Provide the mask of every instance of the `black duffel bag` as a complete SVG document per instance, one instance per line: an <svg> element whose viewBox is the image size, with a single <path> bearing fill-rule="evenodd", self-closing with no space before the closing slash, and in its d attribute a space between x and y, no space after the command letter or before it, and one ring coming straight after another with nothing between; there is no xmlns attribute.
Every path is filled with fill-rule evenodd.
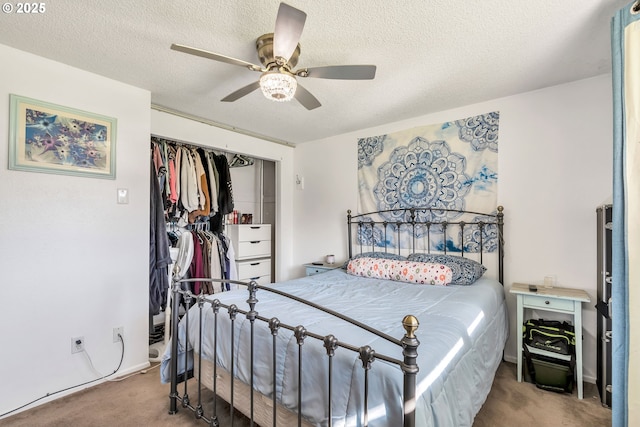
<svg viewBox="0 0 640 427"><path fill-rule="evenodd" d="M523 326L523 344L533 348L564 355L575 355L575 338L574 326L565 321L564 322L540 319L528 319Z"/></svg>
<svg viewBox="0 0 640 427"><path fill-rule="evenodd" d="M575 368L575 336L574 327L567 322L539 319L529 319L523 325L523 352L530 379L538 388L563 393L571 393ZM535 353L534 349L545 350L547 355ZM560 355L552 357L552 353Z"/></svg>

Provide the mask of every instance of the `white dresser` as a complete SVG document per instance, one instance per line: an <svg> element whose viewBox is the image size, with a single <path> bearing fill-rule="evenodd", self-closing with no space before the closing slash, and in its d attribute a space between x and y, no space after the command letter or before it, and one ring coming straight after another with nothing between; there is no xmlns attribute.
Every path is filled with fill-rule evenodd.
<svg viewBox="0 0 640 427"><path fill-rule="evenodd" d="M232 243L235 253L238 276L238 280L247 282L253 280L262 285L271 283L271 224L233 224L227 226L227 233Z"/></svg>

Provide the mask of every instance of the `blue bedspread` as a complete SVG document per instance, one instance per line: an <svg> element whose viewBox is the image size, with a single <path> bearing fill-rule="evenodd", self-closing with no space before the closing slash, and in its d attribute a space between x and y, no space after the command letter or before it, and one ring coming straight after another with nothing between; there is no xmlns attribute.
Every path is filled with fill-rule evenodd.
<svg viewBox="0 0 640 427"><path fill-rule="evenodd" d="M494 279L482 278L470 286L442 286L420 285L366 278L349 275L343 270L338 269L273 285L277 288L347 315L399 339L405 334L400 321L407 313L418 317L420 325L416 335L420 342L418 361L419 366L416 409L416 425L437 427L470 426L489 392L508 334L508 319L503 287ZM377 352L402 360L401 348L320 311L265 291L257 291L257 310L264 318L277 317L281 322L293 325L302 324L309 331L322 335L333 334L338 340L358 346L369 345ZM333 426L360 426L363 382L362 363L353 353L338 349L334 358ZM397 426L402 418L402 373L397 366L376 359L369 374L369 426ZM318 378L326 378L327 366L325 350L321 343L307 338L304 343L303 415L317 425L325 425L326 392ZM277 398L285 407L297 407L297 344L290 331L281 330L278 339ZM266 396L271 396L271 334L267 327L256 339L257 354L267 355L256 364L256 388ZM240 314L236 320L235 353L241 355L236 367L236 376L249 383L248 350L248 322ZM198 335L197 307L192 309L189 334L191 345L203 358L212 359L213 336L206 334L201 351L193 341ZM226 304L236 304L239 308L248 310L246 289L212 295ZM218 364L228 369L230 349L229 333L218 330ZM169 353L163 356L161 371L162 382L169 381ZM213 323L212 309L204 310L204 321L210 331ZM228 315L221 310L218 323L229 323ZM181 322L179 335L184 338L184 322Z"/></svg>

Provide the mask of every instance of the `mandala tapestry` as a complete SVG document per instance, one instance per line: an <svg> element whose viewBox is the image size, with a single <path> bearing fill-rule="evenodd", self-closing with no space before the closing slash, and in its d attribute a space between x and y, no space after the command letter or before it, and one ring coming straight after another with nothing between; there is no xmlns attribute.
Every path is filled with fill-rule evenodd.
<svg viewBox="0 0 640 427"><path fill-rule="evenodd" d="M359 193L358 208L360 213L399 208L426 207L483 212L494 212L497 204L498 144L499 111L449 122L411 129L391 134L362 138L358 140L358 169ZM495 230L487 229L483 240L486 251L496 247ZM360 239L371 240L375 246L394 247L402 242L386 241L377 241L375 236L360 236ZM459 251L459 238L447 242L448 250ZM465 237L465 251L474 251L473 242ZM399 220L388 213L383 215L383 219L391 222ZM431 218L420 218L424 220L441 221L436 210ZM418 215L430 214L426 212Z"/></svg>

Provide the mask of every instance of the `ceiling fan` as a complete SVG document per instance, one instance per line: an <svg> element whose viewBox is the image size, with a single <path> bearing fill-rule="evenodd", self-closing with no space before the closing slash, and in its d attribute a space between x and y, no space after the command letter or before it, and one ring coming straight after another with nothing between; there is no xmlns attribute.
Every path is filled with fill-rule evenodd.
<svg viewBox="0 0 640 427"><path fill-rule="evenodd" d="M321 106L320 102L308 91L297 83L296 77L305 78L309 77L316 78L354 80L365 80L375 78L376 65L344 65L294 69L298 62L300 51L299 41L306 19L306 13L284 3L280 3L276 21L274 33L263 34L256 41L256 49L262 66L257 65L238 59L200 49L177 44L172 44L170 49L246 68L251 71L262 72L259 80L241 88L223 98L222 102L233 102L257 89L261 88L266 97L275 101L288 101L295 97L306 109L311 110Z"/></svg>

